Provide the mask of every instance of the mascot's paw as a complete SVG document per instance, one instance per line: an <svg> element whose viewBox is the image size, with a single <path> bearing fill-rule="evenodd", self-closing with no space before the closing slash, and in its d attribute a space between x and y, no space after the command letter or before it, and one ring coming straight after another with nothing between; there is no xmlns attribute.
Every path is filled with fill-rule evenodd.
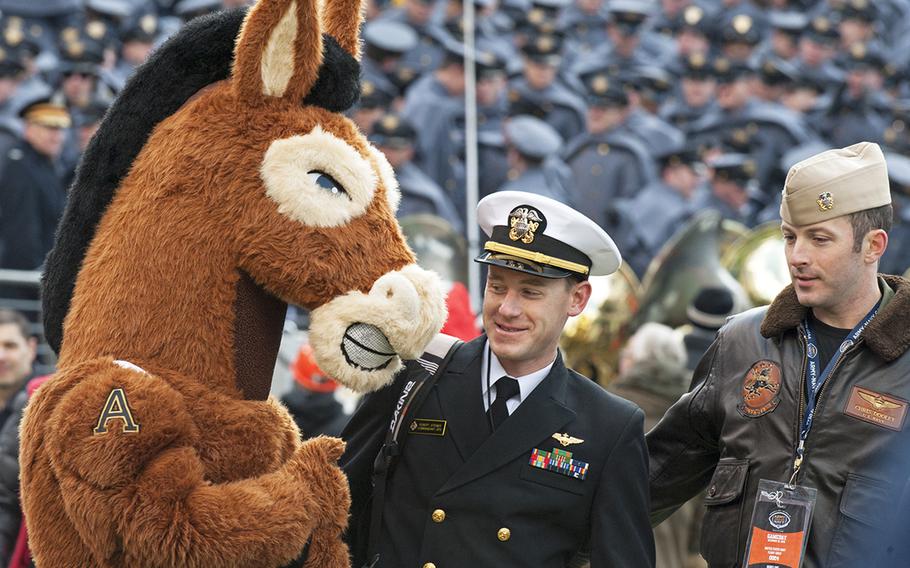
<svg viewBox="0 0 910 568"><path fill-rule="evenodd" d="M317 362L326 373L348 387L360 391L375 390L389 383L401 366L401 359L417 358L445 321L446 313L444 294L437 275L410 264L401 270L387 273L376 281L368 294L355 291L336 298L311 312L310 340Z"/></svg>
<svg viewBox="0 0 910 568"><path fill-rule="evenodd" d="M337 463L345 448L344 442L337 438L321 436L303 442L292 458L298 477L311 493L314 501L313 511L318 522L317 528L326 529L338 535L347 527L347 512L350 506L350 494L348 480Z"/></svg>

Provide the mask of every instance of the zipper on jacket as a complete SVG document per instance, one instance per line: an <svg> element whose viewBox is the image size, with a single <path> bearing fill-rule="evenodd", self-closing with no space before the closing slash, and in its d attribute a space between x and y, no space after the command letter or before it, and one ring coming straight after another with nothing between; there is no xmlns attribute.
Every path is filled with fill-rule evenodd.
<svg viewBox="0 0 910 568"><path fill-rule="evenodd" d="M795 481L805 458L806 442L812 431L807 432L806 440L799 440L799 429L803 419L805 401L804 388L806 380L805 375L807 360L807 349L805 337L801 332L801 343L804 349L802 373L800 383L799 413L798 413L795 433L799 443L796 450L796 456L793 463L793 471L789 483L791 486ZM819 414L820 403L827 386L831 381L838 369L853 351L863 343L863 337L859 337L855 343L845 350L824 382L820 387L816 396L815 407L816 414Z"/></svg>

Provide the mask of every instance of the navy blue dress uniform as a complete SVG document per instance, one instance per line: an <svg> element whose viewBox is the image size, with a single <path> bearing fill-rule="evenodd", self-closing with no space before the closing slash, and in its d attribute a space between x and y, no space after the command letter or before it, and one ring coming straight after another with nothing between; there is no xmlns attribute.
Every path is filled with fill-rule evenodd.
<svg viewBox="0 0 910 568"><path fill-rule="evenodd" d="M551 126L539 119L531 116L516 116L508 119L504 124L505 140L507 148L513 149L520 157L520 164L515 164L509 173L508 180L497 191L522 191L544 196L566 204L571 204L570 192L567 187L569 180L568 168L558 155L563 143L562 137Z"/></svg>
<svg viewBox="0 0 910 568"><path fill-rule="evenodd" d="M410 159L396 164L390 160L396 175L401 195L401 200L396 214L400 218L413 214L428 213L445 219L459 234L463 231L464 223L449 195L445 192ZM395 114L386 114L375 123L373 131L367 138L383 153L387 149L402 150L413 150L416 139L416 133L412 125Z"/></svg>
<svg viewBox="0 0 910 568"><path fill-rule="evenodd" d="M532 85L525 76L516 77L509 82L510 101L515 102L521 99L538 107L544 113L540 117L556 129L563 138L567 140L575 136L584 130L586 109L583 99L559 81L554 74L554 80L546 85ZM555 70L559 68L562 60L563 40L559 34L536 34L528 37L527 43L520 49L526 60L525 65L547 66Z"/></svg>
<svg viewBox="0 0 910 568"><path fill-rule="evenodd" d="M629 128L620 123L605 131L583 133L569 142L563 154L564 159L571 171L571 183L572 199L582 213L609 230L612 224L608 220L615 199L633 197L646 185L657 178L653 158L649 150ZM611 80L605 71L584 76L589 106L595 107L628 109L628 98L621 85Z"/></svg>
<svg viewBox="0 0 910 568"><path fill-rule="evenodd" d="M43 264L45 255L52 247L55 230L65 204L65 191L58 168L52 157L40 153L26 141L22 140L7 150L0 165L0 239L1 247L0 268L24 270L36 270ZM70 117L65 107L40 98L25 106L21 112L23 119L50 128L69 128Z"/></svg>
<svg viewBox="0 0 910 568"><path fill-rule="evenodd" d="M403 419L401 454L388 476L382 505L381 534L374 540L379 550L367 552L363 547L365 520L370 516L371 472L391 415L407 382L426 373L410 363L391 385L367 397L342 434L348 446L341 463L351 483L352 511L349 535L356 567L379 553L376 568L518 567L563 568L580 550L589 554L591 567L645 568L655 566L653 538L648 522L647 465L643 437L643 413L635 405L606 392L594 382L566 368L558 352L551 366L521 377L499 376L500 361L484 335L458 348L418 408L409 409ZM558 202L525 193L503 192L486 197L477 207L482 228L490 237L477 261L547 279L616 271L621 261L614 243L594 223ZM487 386L487 371L498 376ZM509 401L492 400L502 391Z"/></svg>

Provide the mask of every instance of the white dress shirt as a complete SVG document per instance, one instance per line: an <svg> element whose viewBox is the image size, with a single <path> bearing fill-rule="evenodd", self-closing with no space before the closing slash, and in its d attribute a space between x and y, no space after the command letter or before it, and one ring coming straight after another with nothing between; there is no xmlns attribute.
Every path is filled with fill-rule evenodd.
<svg viewBox="0 0 910 568"><path fill-rule="evenodd" d="M517 377L513 377L504 370L497 356L492 353L488 342L484 349L480 377L485 411L489 409L490 403L496 399L496 392L495 381L504 376L509 376L517 380L519 385L519 394L509 399L506 404L510 416L516 409L543 380L549 373L555 361L555 357L547 366L529 374ZM489 393L487 386L487 371L488 357L490 357L489 378L490 386Z"/></svg>

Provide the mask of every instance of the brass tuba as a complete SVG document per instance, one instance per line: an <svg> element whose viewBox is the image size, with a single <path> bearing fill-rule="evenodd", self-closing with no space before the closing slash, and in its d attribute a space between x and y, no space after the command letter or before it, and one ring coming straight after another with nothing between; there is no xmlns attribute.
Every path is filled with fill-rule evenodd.
<svg viewBox="0 0 910 568"><path fill-rule="evenodd" d="M780 291L790 283L790 278L779 221L770 221L755 228L735 241L722 258L722 263L744 288L751 302L755 305L769 305Z"/></svg>
<svg viewBox="0 0 910 568"><path fill-rule="evenodd" d="M628 265L624 264L612 275L591 277L592 295L584 311L577 316L568 320L561 337L560 343L567 366L590 378L605 387L615 378L620 350L628 338L627 329L629 320L638 308L641 287L638 279Z"/></svg>
<svg viewBox="0 0 910 568"><path fill-rule="evenodd" d="M742 286L721 263L721 256L724 249L749 232L742 224L726 220L716 211L708 210L697 214L664 245L650 264L643 280L643 295L639 309L632 319L630 326L631 333L646 322L658 322L675 328L687 323L686 309L701 289L707 287L727 287L733 295L735 312L752 307L749 298Z"/></svg>

